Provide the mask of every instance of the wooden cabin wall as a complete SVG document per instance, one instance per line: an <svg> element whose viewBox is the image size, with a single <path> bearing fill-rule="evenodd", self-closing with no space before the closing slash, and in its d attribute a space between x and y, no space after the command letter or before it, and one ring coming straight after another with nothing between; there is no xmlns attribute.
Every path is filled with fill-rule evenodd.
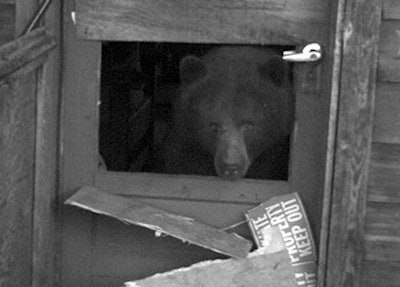
<svg viewBox="0 0 400 287"><path fill-rule="evenodd" d="M56 286L57 276L57 219L56 208L57 190L59 107L60 100L59 83L60 49L54 48L57 42L59 47L60 15L60 1L53 1L38 26L47 25L46 33L34 33L34 45L30 46L25 43L8 50L5 45L20 41L19 37L38 9L43 0L0 0L0 46L2 67L16 67L8 72L0 68L0 235L0 286L8 287L17 286ZM13 56L7 56L7 49Z"/></svg>
<svg viewBox="0 0 400 287"><path fill-rule="evenodd" d="M0 0L0 46L14 39L15 37L15 2L17 0Z"/></svg>
<svg viewBox="0 0 400 287"><path fill-rule="evenodd" d="M367 207L365 225L365 232L366 244L364 262L363 286L399 286L400 278L400 0L384 0L382 22L380 32L379 57L375 106L375 113L373 121L373 138L369 176Z"/></svg>

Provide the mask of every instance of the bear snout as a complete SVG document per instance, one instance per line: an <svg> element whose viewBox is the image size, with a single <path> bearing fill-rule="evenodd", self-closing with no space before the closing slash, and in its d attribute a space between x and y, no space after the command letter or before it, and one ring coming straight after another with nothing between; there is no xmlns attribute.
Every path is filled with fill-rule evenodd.
<svg viewBox="0 0 400 287"><path fill-rule="evenodd" d="M216 171L219 177L226 180L237 180L245 176L250 165L250 161L248 156L246 147L243 139L241 136L237 137L237 135L233 137L231 136L223 136L218 146L215 156L214 163Z"/></svg>
<svg viewBox="0 0 400 287"><path fill-rule="evenodd" d="M218 175L222 178L226 180L237 180L244 177L245 175L245 171L243 167L243 165L239 165L223 164L222 167L218 173L218 168L217 171Z"/></svg>

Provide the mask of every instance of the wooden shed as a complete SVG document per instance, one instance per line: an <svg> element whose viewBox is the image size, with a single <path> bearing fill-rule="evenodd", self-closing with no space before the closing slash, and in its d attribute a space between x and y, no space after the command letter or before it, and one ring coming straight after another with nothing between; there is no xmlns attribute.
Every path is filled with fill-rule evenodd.
<svg viewBox="0 0 400 287"><path fill-rule="evenodd" d="M65 205L64 201L84 186L93 186L105 192L118 195L199 220L222 230L244 220L243 212L278 194L298 192L304 203L318 246L318 286L400 286L400 2L395 0L231 0L125 0L77 0L73 1L43 0L0 0L0 286L121 286L124 282L221 256L169 237L156 238L153 232L141 227L128 226L118 221ZM309 43L320 43L323 57L316 63L293 63L293 81L296 97L296 118L290 153L290 169L288 181L248 180L230 182L208 177L158 174L139 168L143 159L152 154L152 146L144 143L155 134L154 119L150 119L160 87L162 69L171 63L171 55L180 49L222 44L271 45L299 51ZM115 167L110 172L99 165L99 151L119 151L110 156ZM113 58L113 49L121 49L118 70L107 69L105 54ZM119 110L124 125L102 115L113 108ZM228 230L246 235L247 229L242 225ZM108 82L104 76L113 73L122 78ZM115 87L123 89L128 82L126 90L113 97ZM136 155L130 163L121 162L132 154ZM151 101L150 110L147 105L148 97Z"/></svg>

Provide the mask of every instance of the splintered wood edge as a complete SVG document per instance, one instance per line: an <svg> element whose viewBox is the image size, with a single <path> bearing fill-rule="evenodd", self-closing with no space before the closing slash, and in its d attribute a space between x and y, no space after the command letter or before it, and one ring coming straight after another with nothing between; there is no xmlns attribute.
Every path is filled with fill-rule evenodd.
<svg viewBox="0 0 400 287"><path fill-rule="evenodd" d="M277 287L284 286L286 287L297 286L293 270L290 264L288 255L286 251L281 249L279 251L275 250L271 251L261 249L253 252L245 259L224 259L210 260L197 263L191 266L177 269L163 273L160 273L140 280L125 282L123 287L153 287L158 286L173 287L193 286L194 282L199 287L212 286L218 286L212 283L217 281L219 287L225 287L246 286L251 282L252 286L273 286Z"/></svg>
<svg viewBox="0 0 400 287"><path fill-rule="evenodd" d="M170 213L164 211L127 198L103 192L94 187L83 187L75 194L66 200L65 204L75 206L95 213L113 217L125 223L138 225L146 228L178 238L184 242L188 242L216 252L237 258L245 258L248 254L252 246L252 242L234 233L229 233L197 221L192 218Z"/></svg>

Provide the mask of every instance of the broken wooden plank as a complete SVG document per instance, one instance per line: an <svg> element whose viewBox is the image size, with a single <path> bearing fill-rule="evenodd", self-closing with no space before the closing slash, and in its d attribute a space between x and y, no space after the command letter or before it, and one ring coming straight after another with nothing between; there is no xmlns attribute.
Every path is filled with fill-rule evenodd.
<svg viewBox="0 0 400 287"><path fill-rule="evenodd" d="M272 286L275 287L293 287L297 286L292 268L290 265L287 252L283 250L275 253L251 253L248 258L239 260L235 259L204 261L191 266L156 275L140 280L125 283L124 287L154 287L158 286L169 287L184 287L188 286L207 287L237 287L241 286L262 287Z"/></svg>
<svg viewBox="0 0 400 287"><path fill-rule="evenodd" d="M141 226L163 233L170 235L177 238L232 257L243 258L247 256L252 246L251 241L245 239L235 234L231 234L217 229L205 224L198 222L191 218L169 213L162 210L145 205L131 199L103 192L94 187L84 187L66 201L67 204L79 207L97 213L114 217L124 222Z"/></svg>
<svg viewBox="0 0 400 287"><path fill-rule="evenodd" d="M0 78L10 74L38 58L44 55L56 46L56 43L53 37L47 34L46 28L38 28L33 31L25 36L19 38L0 47Z"/></svg>

